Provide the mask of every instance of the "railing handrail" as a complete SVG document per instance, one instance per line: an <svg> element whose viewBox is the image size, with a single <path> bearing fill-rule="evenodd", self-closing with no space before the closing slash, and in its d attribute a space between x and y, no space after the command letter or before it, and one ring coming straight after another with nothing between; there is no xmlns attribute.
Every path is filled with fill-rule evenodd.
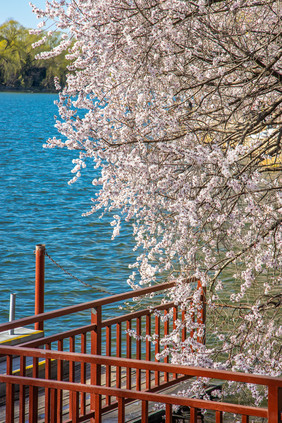
<svg viewBox="0 0 282 423"><path fill-rule="evenodd" d="M28 356L40 358L71 361L72 362L81 362L102 365L107 365L120 367L156 371L181 374L194 377L201 377L232 381L246 383L268 386L282 387L282 378L255 374L235 372L226 370L206 369L205 368L156 362L149 361L98 355L50 350L46 350L34 348L13 347L0 345L0 355Z"/></svg>
<svg viewBox="0 0 282 423"><path fill-rule="evenodd" d="M206 400L176 396L167 395L167 394L128 390L123 388L107 387L96 385L81 384L72 382L58 381L27 377L21 378L17 376L7 375L0 375L0 382L3 382L22 385L26 385L39 387L72 391L77 392L83 392L91 394L108 395L115 396L121 398L129 398L135 400L147 401L175 405L193 407L200 409L205 409L228 412L236 414L242 414L268 418L268 408L247 406L229 403Z"/></svg>
<svg viewBox="0 0 282 423"><path fill-rule="evenodd" d="M73 337L77 335L86 334L86 333L96 329L97 325L95 324L91 324L83 326L77 328L47 336L45 337L36 339L19 344L21 348L25 347L32 348L48 344L68 338Z"/></svg>
<svg viewBox="0 0 282 423"><path fill-rule="evenodd" d="M124 293L117 294L88 302L82 303L75 305L39 314L0 324L0 332L7 331L7 330L32 324L37 322L41 322L55 318L97 307L107 305L125 300L132 298L139 297L144 295L169 289L175 286L176 281L159 284L145 288L141 288L137 290L133 291L128 291ZM187 283L195 282L198 280L193 277L186 280Z"/></svg>
<svg viewBox="0 0 282 423"><path fill-rule="evenodd" d="M28 341L21 344L21 347L33 347L53 342L88 332L95 329L98 326L95 324L90 324L66 331L34 340ZM174 307L174 303L170 303L166 303L158 306L154 306L153 310L148 309L144 309L131 313L130 313L101 321L101 328L105 328L105 327L119 323L125 322L136 318L152 314L155 311Z"/></svg>

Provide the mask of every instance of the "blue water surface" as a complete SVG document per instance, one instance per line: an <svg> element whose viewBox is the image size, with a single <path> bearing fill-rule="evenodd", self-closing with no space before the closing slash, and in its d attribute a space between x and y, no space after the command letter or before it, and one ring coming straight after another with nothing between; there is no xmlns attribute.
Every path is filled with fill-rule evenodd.
<svg viewBox="0 0 282 423"><path fill-rule="evenodd" d="M45 244L48 254L62 266L77 277L93 287L88 287L67 275L46 257L45 284L45 310L51 310L95 299L104 296L94 288L100 287L114 293L128 291L127 279L130 273L128 264L134 262L133 243L130 226L124 227L119 237L111 241L112 229L110 225L111 216L107 216L102 219L96 214L86 217L81 216L91 208L91 199L95 194L95 188L90 184L96 173L91 162L77 183L71 185L67 183L73 176L70 172L73 166L71 160L77 157L77 153L61 149L44 149L42 146L47 139L57 134L54 124L54 115L58 112L54 102L58 96L54 94L6 93L0 93L0 247L0 323L8 321L10 293L17 293L16 319L34 314L34 287L35 259L34 252L36 244ZM78 326L81 322L65 321L63 325ZM53 322L55 331L57 322Z"/></svg>

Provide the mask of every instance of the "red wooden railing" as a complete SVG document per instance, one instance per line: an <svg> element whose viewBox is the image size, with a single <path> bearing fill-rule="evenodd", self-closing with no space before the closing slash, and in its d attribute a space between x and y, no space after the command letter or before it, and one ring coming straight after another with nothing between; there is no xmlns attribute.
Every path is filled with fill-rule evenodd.
<svg viewBox="0 0 282 423"><path fill-rule="evenodd" d="M268 419L269 423L278 423L280 419L282 391L282 380L278 378L224 371L206 369L132 359L118 358L87 354L52 351L31 348L9 347L0 347L1 354L5 355L7 360L7 375L0 375L0 382L6 383L6 410L5 414L6 422L14 422L16 408L19 415L19 421L24 422L26 399L24 387L29 387L29 422L38 422L38 407L39 397L43 395L45 400L43 421L58 422L64 421L81 422L91 419L96 423L101 422L102 414L112 409L114 404L118 409L118 418L120 423L125 421L125 406L129 400L140 400L142 422L148 422L148 406L149 402L165 404L166 408L166 422L172 421L172 404L190 407L190 421L196 423L197 411L201 409L214 410L216 423L223 422L223 412L237 414L242 416L242 423L248 422L249 416L254 416ZM72 364L88 365L105 369L107 366L116 368L116 372L128 369L132 371L155 372L171 375L177 373L182 378L203 377L260 385L268 386L268 408L263 408L182 397L177 397L159 393L146 392L136 385L134 390L121 386L117 387L118 381L112 386L102 386L74 381L52 380L45 371L45 377L38 377L38 361L43 358L47 361L55 361L58 369L61 363L66 362L70 368ZM15 354L21 358L20 376L12 375L12 358ZM33 377L25 376L25 369L24 360L28 357L33 357ZM62 391L69 391L70 405L65 411L62 400ZM85 410L84 396L89 394L92 401L89 411ZM15 385L21 388L19 400L15 400L14 389ZM107 398L117 399L111 406L107 405ZM40 388L44 388L41 394Z"/></svg>
<svg viewBox="0 0 282 423"><path fill-rule="evenodd" d="M154 307L154 312L145 309L109 319L103 320L102 315L108 305L118 304L131 299L154 293L162 292L173 287L176 282L171 282L148 288L144 288L137 291L132 291L93 301L44 313L0 325L0 332L19 327L34 324L42 326L54 318L56 323L58 318L64 316L73 316L72 321L77 313L89 310L91 314L91 324L39 339L22 344L20 348L33 347L49 350L67 351L71 353L78 352L85 354L86 352L98 355L102 353L110 356L142 359L155 360L156 353L161 352L160 337L174 329L172 321L178 318L185 320L185 311L178 312L178 308L171 303L164 304ZM181 379L175 374L170 376L166 374L161 377L159 372L155 371L153 381L151 372L146 370L146 390L157 390L178 383ZM141 390L141 370L137 369L134 375L128 367L126 377L126 388L130 389L134 386ZM94 385L101 385L101 366L93 364L90 369L90 382ZM70 362L68 366L69 383L75 382L75 362ZM31 376L37 378L42 367L36 361L32 359L32 372ZM57 380L62 381L65 370L62 362L58 360L57 367ZM86 366L82 362L80 374L80 383L86 383L88 376ZM110 387L112 383L113 373L110 366L106 366L106 386ZM50 379L52 363L46 359L44 370L46 379ZM114 376L117 389L121 387L121 369L117 368ZM20 366L20 375L25 376L24 367L28 364L23 354ZM174 319L166 319L164 325L161 325L161 319L168 315L170 309ZM107 396L106 405L111 406L111 398ZM135 338L130 335L129 330L134 330L136 334ZM196 279L191 278L186 283L196 283ZM149 338L150 334L154 334L154 343ZM82 404L86 402L85 396L82 395ZM183 329L183 340L185 336L185 329ZM6 363L12 365L8 358ZM95 405L92 398L91 407ZM20 391L24 390L20 386Z"/></svg>
<svg viewBox="0 0 282 423"><path fill-rule="evenodd" d="M19 347L10 347L0 346L0 355L6 362L6 372L0 375L0 379L6 404L0 410L0 421L11 423L15 421L36 423L40 421L53 422L81 422L85 421L100 422L103 414L117 408L119 423L125 422L125 405L134 400L141 400L142 423L148 421L149 402L165 404L166 422L172 422L172 404L181 405L190 407L190 421L196 423L198 409L204 408L215 412L215 423L223 422L223 412L241 414L243 423L247 423L250 415L267 418L269 423L279 423L282 406L282 380L276 378L171 365L166 358L164 363L156 362L155 355L161 351L160 337L170 333L177 318L184 321L190 310L180 310L171 302L154 307L155 312L148 309L136 311L112 318L102 319L107 306L147 294L159 292L172 288L175 284L172 282L129 292L37 315L0 325L0 332L22 326L50 321L59 317L71 315L75 318L75 314L85 310L91 310L91 323L87 325L23 344ZM268 408L261 408L166 395L158 391L193 377L204 377L268 386ZM197 315L198 323L205 323L205 310L204 291L202 290L203 305L199 307ZM200 342L204 342L204 336L193 336ZM135 330L136 337L129 336L129 330ZM194 279L189 279L186 283L199 283ZM184 324L182 339L187 337ZM151 340L148 336L156 334L155 340Z"/></svg>

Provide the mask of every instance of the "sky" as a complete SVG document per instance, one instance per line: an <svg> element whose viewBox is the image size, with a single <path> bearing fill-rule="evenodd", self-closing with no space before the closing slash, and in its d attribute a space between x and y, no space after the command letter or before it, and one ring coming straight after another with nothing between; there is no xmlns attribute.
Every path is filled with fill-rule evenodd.
<svg viewBox="0 0 282 423"><path fill-rule="evenodd" d="M22 25L28 28L36 28L37 24L40 22L32 12L32 10L28 3L32 0L0 0L0 25L10 18L12 18L17 21ZM32 2L37 6L44 9L45 0L33 0Z"/></svg>

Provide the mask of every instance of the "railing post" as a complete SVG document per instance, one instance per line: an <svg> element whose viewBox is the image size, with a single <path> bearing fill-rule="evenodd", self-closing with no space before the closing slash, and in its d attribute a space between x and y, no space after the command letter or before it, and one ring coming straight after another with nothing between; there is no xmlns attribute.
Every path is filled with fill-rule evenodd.
<svg viewBox="0 0 282 423"><path fill-rule="evenodd" d="M15 421L14 420L14 396L15 388L14 384L10 383L6 383L6 421L7 423ZM13 369L13 358L11 355L7 355L6 360L6 371L7 375L12 375Z"/></svg>
<svg viewBox="0 0 282 423"><path fill-rule="evenodd" d="M165 422L170 423L172 423L172 405L170 404L166 404L165 417Z"/></svg>
<svg viewBox="0 0 282 423"><path fill-rule="evenodd" d="M116 326L116 357L121 357L121 353L122 341L121 323L117 323ZM121 367L116 367L116 386L117 388L121 388Z"/></svg>
<svg viewBox="0 0 282 423"><path fill-rule="evenodd" d="M156 355L159 354L160 350L160 318L158 314L156 314L155 317L155 333L156 337L155 350L155 361L159 361L156 359ZM160 373L159 371L155 371L155 386L159 386L160 382Z"/></svg>
<svg viewBox="0 0 282 423"><path fill-rule="evenodd" d="M96 355L101 355L101 331L102 315L102 311L101 306L97 306L91 310L91 323L97 326L91 331L91 354ZM91 385L101 385L101 365L99 364L91 363ZM98 403L102 400L99 395L97 399L95 394L91 394L90 399L90 406L91 410L95 410L95 420L91 418L91 423L98 422L100 417L99 415L101 408Z"/></svg>
<svg viewBox="0 0 282 423"><path fill-rule="evenodd" d="M197 423L197 409L193 407L190 407L190 423Z"/></svg>
<svg viewBox="0 0 282 423"><path fill-rule="evenodd" d="M35 315L39 314L44 312L44 278L45 256L45 245L38 244L40 245L36 245L36 252L35 250L36 258L35 283ZM35 330L44 330L44 322L35 322Z"/></svg>
<svg viewBox="0 0 282 423"><path fill-rule="evenodd" d="M118 404L118 423L124 423L125 421L125 402L124 398L120 397L117 398Z"/></svg>
<svg viewBox="0 0 282 423"><path fill-rule="evenodd" d="M223 423L223 415L221 411L216 411L216 419L215 423Z"/></svg>
<svg viewBox="0 0 282 423"><path fill-rule="evenodd" d="M201 282L199 279L198 284L198 290L200 290L201 294L201 310L197 312L197 323L205 326L206 324L206 287L203 287ZM204 329L204 333L202 336L198 336L197 338L197 342L204 344L205 344L206 333L205 335L206 328Z"/></svg>
<svg viewBox="0 0 282 423"><path fill-rule="evenodd" d="M149 411L148 406L148 401L146 401L142 400L141 405L141 419L142 423L145 422L143 423L148 423L148 409ZM124 422L124 421L125 420L121 421Z"/></svg>
<svg viewBox="0 0 282 423"><path fill-rule="evenodd" d="M280 414L282 410L282 388L280 388L276 386L269 386L268 389L268 421L272 423L278 423L281 421L280 418Z"/></svg>

